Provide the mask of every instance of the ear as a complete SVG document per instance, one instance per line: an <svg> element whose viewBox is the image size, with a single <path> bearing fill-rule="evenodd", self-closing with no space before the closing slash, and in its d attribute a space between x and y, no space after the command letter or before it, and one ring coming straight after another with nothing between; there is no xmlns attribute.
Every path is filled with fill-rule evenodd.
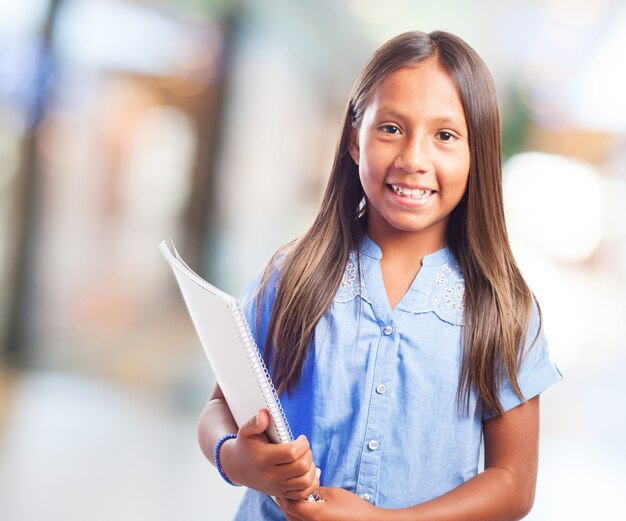
<svg viewBox="0 0 626 521"><path fill-rule="evenodd" d="M353 128L351 131L350 138L349 152L353 160L357 166L359 165L360 155L360 149L358 141L358 130Z"/></svg>

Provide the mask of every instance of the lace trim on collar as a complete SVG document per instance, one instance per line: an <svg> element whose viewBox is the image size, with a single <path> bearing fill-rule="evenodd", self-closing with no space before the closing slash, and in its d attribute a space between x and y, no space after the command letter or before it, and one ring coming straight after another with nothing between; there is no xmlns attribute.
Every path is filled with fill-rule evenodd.
<svg viewBox="0 0 626 521"><path fill-rule="evenodd" d="M465 286L463 277L456 262L452 261L443 264L437 268L434 274L428 272L428 278L419 290L414 288L409 289L410 294L404 297L399 304L399 308L409 312L418 313L434 312L440 319L453 325L464 326L464 300ZM339 288L334 298L335 302L343 303L351 301L358 295L364 300L371 304L371 300L361 272L360 282L357 278L358 273L356 252L351 252ZM428 265L421 269L428 270Z"/></svg>
<svg viewBox="0 0 626 521"><path fill-rule="evenodd" d="M464 299L465 287L464 280L459 270L458 266L446 263L440 267L435 277L435 283L432 287L431 292L431 304L434 312L441 318L455 325L463 325L464 313Z"/></svg>
<svg viewBox="0 0 626 521"><path fill-rule="evenodd" d="M407 311L418 313L434 312L440 319L453 325L464 326L464 302L465 284L459 268L455 263L447 262L440 266L434 274L434 280L421 291L413 291L412 296L402 307Z"/></svg>
<svg viewBox="0 0 626 521"><path fill-rule="evenodd" d="M339 287L334 299L335 302L347 302L353 299L358 295L363 299L370 303L371 301L363 278L363 274L361 273L360 281L357 281L358 271L358 260L355 252L351 252Z"/></svg>

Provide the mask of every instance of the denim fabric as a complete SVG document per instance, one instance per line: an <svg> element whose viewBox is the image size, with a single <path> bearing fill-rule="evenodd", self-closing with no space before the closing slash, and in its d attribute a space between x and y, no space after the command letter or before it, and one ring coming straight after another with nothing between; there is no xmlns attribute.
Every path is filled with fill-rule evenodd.
<svg viewBox="0 0 626 521"><path fill-rule="evenodd" d="M408 291L394 309L390 307L383 283L380 262L382 251L369 237L365 237L357 255L354 251L347 264L341 285L329 309L318 324L304 366L300 385L292 396L281 396L281 401L294 435L306 434L311 446L315 462L321 470L321 485L341 487L360 495L376 505L388 508L402 508L435 498L460 485L478 472L483 421L492 416L473 395L468 416L460 412L457 397L462 348L464 282L457 263L449 249L445 248L424 257L422 267ZM518 380L526 400L532 398L563 377L550 359L544 335L540 333L537 342L524 358ZM276 280L270 282L262 303L255 299L260 278L256 277L240 297L259 347L264 350L265 332L274 296ZM236 520L267 520L282 519L280 511L268 497L253 491L247 491ZM500 396L506 411L522 403L505 380ZM527 345L535 338L538 322L535 310L529 328Z"/></svg>
<svg viewBox="0 0 626 521"><path fill-rule="evenodd" d="M233 520L236 521L286 521L286 518L276 503L270 497L255 490L247 489Z"/></svg>

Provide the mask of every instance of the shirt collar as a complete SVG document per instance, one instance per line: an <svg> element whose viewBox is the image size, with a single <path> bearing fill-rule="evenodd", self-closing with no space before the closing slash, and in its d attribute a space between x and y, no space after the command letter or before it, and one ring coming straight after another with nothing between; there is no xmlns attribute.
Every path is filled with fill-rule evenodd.
<svg viewBox="0 0 626 521"><path fill-rule="evenodd" d="M455 262L455 259L449 247L445 245L445 247L427 255L423 257L422 266L440 266L446 263Z"/></svg>
<svg viewBox="0 0 626 521"><path fill-rule="evenodd" d="M421 268L407 292L397 305L395 309L411 313L422 313L433 312L442 320L456 326L462 326L464 318L464 281L457 262L449 247L444 247L423 257ZM367 286L367 274L382 258L382 252L380 248L369 236L365 235L359 248L361 256L361 282L357 281L357 264L356 251L351 253L340 287L334 300L338 302L347 302L353 300L358 294L366 301L372 304Z"/></svg>
<svg viewBox="0 0 626 521"><path fill-rule="evenodd" d="M360 254L379 260L382 259L382 251L378 245L366 234L365 234L362 240L361 244L359 248Z"/></svg>
<svg viewBox="0 0 626 521"><path fill-rule="evenodd" d="M448 246L424 256L422 262L422 266L440 266L446 263L454 262L454 257ZM381 260L382 258L382 249L365 233L359 249L361 255L365 255L374 259Z"/></svg>

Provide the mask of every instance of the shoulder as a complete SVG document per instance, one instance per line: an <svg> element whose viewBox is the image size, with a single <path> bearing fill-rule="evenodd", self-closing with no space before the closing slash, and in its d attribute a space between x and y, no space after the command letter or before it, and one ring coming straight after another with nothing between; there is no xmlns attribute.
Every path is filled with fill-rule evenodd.
<svg viewBox="0 0 626 521"><path fill-rule="evenodd" d="M563 376L558 366L551 358L548 344L544 331L541 312L536 300L533 296L530 314L523 344L520 345L519 357L519 366L517 370L517 380L523 399L516 394L507 375L503 374L502 386L499 391L498 395L504 411L507 411L536 396L558 381L562 380ZM488 419L495 416L495 411L485 410L483 414L483 419Z"/></svg>
<svg viewBox="0 0 626 521"><path fill-rule="evenodd" d="M273 301L284 267L287 257L292 247L292 242L276 250L267 263L263 265L242 292L239 298L240 304L245 308L255 304L259 300L269 300Z"/></svg>
<svg viewBox="0 0 626 521"><path fill-rule="evenodd" d="M542 314L538 302L533 294L528 322L528 325L524 333L523 342L520 346L520 363L527 365L533 365L539 362L543 358L548 357L548 347L546 337L544 331L544 326Z"/></svg>
<svg viewBox="0 0 626 521"><path fill-rule="evenodd" d="M290 250L290 244L279 249L271 258L256 274L244 289L239 298L239 302L244 312L247 321L255 338L260 351L263 352L265 339L271 314L273 309L279 282L283 271L286 258Z"/></svg>

